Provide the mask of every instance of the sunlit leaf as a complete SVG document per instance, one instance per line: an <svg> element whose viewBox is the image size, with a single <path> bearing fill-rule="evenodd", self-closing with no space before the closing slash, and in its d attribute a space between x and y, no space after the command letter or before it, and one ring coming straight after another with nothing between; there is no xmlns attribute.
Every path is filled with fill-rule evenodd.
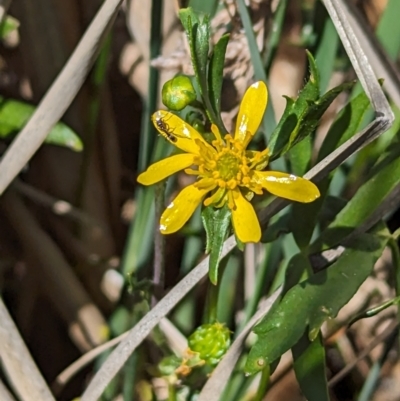
<svg viewBox="0 0 400 401"><path fill-rule="evenodd" d="M206 232L207 237L206 252L210 253L209 270L209 276L210 280L213 284L217 284L218 280L218 270L220 261L219 261L223 246L231 227L231 211L226 205L221 208L207 207L202 210L202 219Z"/></svg>
<svg viewBox="0 0 400 401"><path fill-rule="evenodd" d="M376 261L381 254L389 238L388 230L381 226L372 233L362 234L350 243L340 258L330 267L314 275L310 278L298 284L288 291L279 305L256 326L254 330L259 337L249 354L245 369L247 373L252 374L260 370L267 364L271 363L298 342L303 333L307 330L310 341L315 340L324 321L335 317L340 309L349 301L363 282L371 272Z"/></svg>
<svg viewBox="0 0 400 401"><path fill-rule="evenodd" d="M35 107L29 104L23 102L10 99L5 99L0 97L0 138L10 138L16 135L24 126L35 111ZM80 151L84 148L82 142L78 136L66 125L60 122L53 127L44 142L50 144L63 146L75 151Z"/></svg>

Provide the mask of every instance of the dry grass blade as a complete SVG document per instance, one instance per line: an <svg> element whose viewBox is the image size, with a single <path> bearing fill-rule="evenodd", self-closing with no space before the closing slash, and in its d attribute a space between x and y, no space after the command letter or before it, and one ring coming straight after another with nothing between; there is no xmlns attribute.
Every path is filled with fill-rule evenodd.
<svg viewBox="0 0 400 401"><path fill-rule="evenodd" d="M104 352L118 344L127 337L129 330L115 338L87 352L62 371L56 378L52 386L53 391L57 395L72 378L75 375L82 369L94 360ZM171 349L178 355L182 355L187 347L187 340L168 319L164 318L159 321L160 330L164 333Z"/></svg>
<svg viewBox="0 0 400 401"><path fill-rule="evenodd" d="M15 398L13 397L5 386L3 382L0 379L0 399L3 401L15 401Z"/></svg>
<svg viewBox="0 0 400 401"><path fill-rule="evenodd" d="M68 324L70 328L74 327L82 333L84 339L91 345L97 345L105 340L101 330L106 323L100 311L90 298L84 287L72 272L69 264L53 239L42 228L21 200L12 189L9 189L0 200L2 208L16 232L26 254L38 261L40 268L37 272L41 276L41 281L46 288L46 294L60 314ZM77 337L73 336L77 345L81 345Z"/></svg>
<svg viewBox="0 0 400 401"><path fill-rule="evenodd" d="M84 354L65 369L57 376L52 386L53 391L56 395L61 392L64 387L71 379L74 375L94 360L103 353L121 342L125 338L126 338L129 332L125 332L117 337L91 350Z"/></svg>
<svg viewBox="0 0 400 401"><path fill-rule="evenodd" d="M332 387L345 377L351 370L355 368L358 362L362 359L368 356L373 349L381 343L386 341L398 327L399 325L398 321L393 321L389 326L370 343L368 347L363 350L352 363L349 364L331 379L328 384Z"/></svg>
<svg viewBox="0 0 400 401"><path fill-rule="evenodd" d="M98 371L81 397L81 401L97 401L109 383L122 367L129 357L147 336L150 332L177 304L208 272L208 268L209 258L207 257L169 292L165 297L130 330L126 338L122 341L105 362ZM236 245L235 239L232 235L226 242L222 251L221 258L227 255Z"/></svg>
<svg viewBox="0 0 400 401"><path fill-rule="evenodd" d="M396 105L400 108L400 76L395 65L388 57L386 53L383 49L377 38L356 7L352 2L342 2L343 7L346 8L348 20L354 31L369 61L377 76L384 79L384 83L383 86Z"/></svg>
<svg viewBox="0 0 400 401"><path fill-rule="evenodd" d="M336 28L338 34L349 57L353 67L366 93L370 99L374 109L379 117L382 113L388 119L394 120L393 113L373 71L368 59L349 21L345 6L346 1L340 0L322 0Z"/></svg>
<svg viewBox="0 0 400 401"><path fill-rule="evenodd" d="M1 298L0 299L0 357L4 369L16 393L22 401L55 401L55 400L40 373L18 331Z"/></svg>
<svg viewBox="0 0 400 401"><path fill-rule="evenodd" d="M225 385L231 376L242 350L242 346L246 338L256 323L268 313L281 291L281 287L266 300L261 304L259 309L253 316L233 343L224 357L212 374L202 390L197 401L215 401L219 399L224 389Z"/></svg>
<svg viewBox="0 0 400 401"><path fill-rule="evenodd" d="M94 61L100 45L115 17L122 0L106 0L89 27L72 55L57 78L44 97L31 118L8 149L0 164L0 195L7 187L30 159L40 146L53 126L58 122L82 85Z"/></svg>

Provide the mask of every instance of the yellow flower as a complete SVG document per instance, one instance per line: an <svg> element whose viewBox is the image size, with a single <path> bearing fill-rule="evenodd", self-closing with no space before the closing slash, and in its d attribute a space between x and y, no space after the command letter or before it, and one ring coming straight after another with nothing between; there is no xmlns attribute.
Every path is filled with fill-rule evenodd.
<svg viewBox="0 0 400 401"><path fill-rule="evenodd" d="M158 132L171 143L186 153L171 156L152 165L138 177L138 182L144 185L152 185L183 169L188 174L197 176L196 182L184 188L167 207L160 219L160 231L165 234L175 233L186 223L202 200L205 206L213 206L219 208L227 204L231 211L233 227L238 238L243 242L258 242L261 237L261 229L254 209L249 200L256 194L262 194L264 189L274 195L298 202L311 202L320 196L318 188L310 181L287 173L271 171L262 171L268 164L269 152L268 148L261 152L246 150L247 146L259 127L267 104L268 92L265 84L261 81L255 83L248 88L241 103L234 136L227 134L223 139L216 126L211 126L215 139L210 145L194 128L172 113L165 111L158 111L152 115L152 120Z"/></svg>

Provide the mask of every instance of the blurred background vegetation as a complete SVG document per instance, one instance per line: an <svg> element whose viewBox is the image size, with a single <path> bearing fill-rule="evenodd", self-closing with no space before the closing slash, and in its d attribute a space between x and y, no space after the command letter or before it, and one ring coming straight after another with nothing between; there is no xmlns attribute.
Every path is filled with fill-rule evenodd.
<svg viewBox="0 0 400 401"><path fill-rule="evenodd" d="M130 0L124 3L102 47L94 68L62 120L65 126L58 144L44 144L0 200L0 291L7 306L42 373L59 400L70 400L79 395L106 355L80 370L65 383L55 383L58 374L84 353L131 328L175 284L202 259L205 246L199 213L195 215L183 231L165 238L165 274L153 282L154 235L158 211L154 205L154 188L139 188L135 178L153 161L171 153L171 146L157 136L149 116L160 107L160 87L178 72L193 74L187 43L177 15L178 9L187 6L211 15L212 39L213 44L227 31L231 35L225 63L222 102L222 117L227 128L232 129L243 92L255 79L267 77L271 101L267 129L273 129L286 107L283 95L295 97L304 84L307 74L306 48L315 56L321 75L321 91L356 78L330 19L320 1L252 0L248 2L231 0L151 1ZM356 296L324 330L328 380L356 360L355 368L330 386L331 400L400 400L400 368L395 327L371 350L370 343L386 330L397 311L392 307L369 319L361 320L346 330L346 323L363 310L393 297L395 293L391 253L386 250ZM20 22L3 35L0 50L0 96L19 102L13 112L19 115L25 104L36 106L62 68L101 4L101 0L20 0L6 3L8 14ZM134 400L193 399L207 377L195 374L179 387L180 396L170 389L176 385L162 378L157 367L162 358L185 350L187 336L203 321L207 284L205 279L176 307L166 323L159 326L132 356L104 395L103 400ZM291 233L268 243L248 246L244 254L236 249L227 259L221 283L218 319L236 333L254 312L260 298L273 292L282 281L288 262L298 249ZM272 377L268 395L260 396L257 378L247 378L237 369L223 400L303 400L292 367L291 355L285 354ZM400 48L400 3L396 0L352 1L393 65L397 62ZM393 129L353 157L335 173L330 189L332 194L349 200L365 180L371 167L398 133L399 123L397 118ZM314 138L309 160L315 160L325 134L339 110L359 88L352 93L341 94L325 114ZM9 113L2 114L3 105L0 115L0 154L4 153L21 124L11 125ZM167 183L167 199L188 183L186 176L179 175ZM392 232L400 227L400 213L396 204L385 219ZM81 153L68 144L74 132L85 145ZM272 163L277 170L290 171L284 159ZM258 138L258 147L266 145L265 135ZM368 350L366 358L357 359L363 350Z"/></svg>

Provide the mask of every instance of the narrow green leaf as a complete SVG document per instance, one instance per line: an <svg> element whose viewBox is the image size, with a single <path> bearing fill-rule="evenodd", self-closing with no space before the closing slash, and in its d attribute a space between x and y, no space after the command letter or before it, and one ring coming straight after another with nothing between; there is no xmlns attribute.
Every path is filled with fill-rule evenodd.
<svg viewBox="0 0 400 401"><path fill-rule="evenodd" d="M280 216L277 220L272 223L268 225L267 229L262 233L262 237L261 242L265 243L272 242L279 238L282 234L286 234L290 232L290 214L286 213L284 215Z"/></svg>
<svg viewBox="0 0 400 401"><path fill-rule="evenodd" d="M198 12L199 12L213 16L214 16L218 6L219 1L217 0L206 0L208 1L200 0L190 0L189 2L189 6Z"/></svg>
<svg viewBox="0 0 400 401"><path fill-rule="evenodd" d="M195 46L195 55L199 73L203 86L207 84L207 71L209 51L210 31L210 27L209 16L205 15L202 20L198 24L197 29L194 30Z"/></svg>
<svg viewBox="0 0 400 401"><path fill-rule="evenodd" d="M329 82L331 78L335 65L335 60L338 48L339 43L340 43L338 35L334 25L332 21L327 14L326 10L323 11L326 16L324 25L323 30L320 36L320 40L315 54L315 58L318 69L320 73L320 87L322 92L325 92L328 87Z"/></svg>
<svg viewBox="0 0 400 401"><path fill-rule="evenodd" d="M267 78L265 68L259 51L250 16L246 4L244 0L237 0L237 4L238 10L244 29L246 35L252 63L256 80L260 80L267 83ZM265 132L266 139L269 141L269 133L273 132L273 130L276 124L272 102L269 100L265 116L263 120L262 127Z"/></svg>
<svg viewBox="0 0 400 401"><path fill-rule="evenodd" d="M384 310L393 305L397 305L400 304L400 296L398 296L380 304L380 305L375 306L375 307L361 313L356 316L349 322L348 326L350 326L356 322L357 321L361 319L367 318L375 316L380 313Z"/></svg>
<svg viewBox="0 0 400 401"><path fill-rule="evenodd" d="M269 146L273 158L276 158L285 152L281 151L285 148L290 140L292 132L295 132L299 127L301 118L306 112L308 110L309 104L318 100L320 94L319 87L319 76L314 59L311 54L307 51L310 67L310 76L308 81L300 93L296 101L286 96L287 104L284 113L281 119L271 135Z"/></svg>
<svg viewBox="0 0 400 401"><path fill-rule="evenodd" d="M206 207L202 210L202 219L205 229L207 238L206 247L206 253L210 253L209 268L209 276L210 280L213 284L217 284L218 280L218 270L220 262L220 257L225 240L230 232L231 218L231 211L226 205L222 208Z"/></svg>
<svg viewBox="0 0 400 401"><path fill-rule="evenodd" d="M354 196L340 212L333 221L312 246L312 252L316 252L320 250L322 245L329 247L337 245L341 240L349 235L353 230L364 222L384 200L400 182L400 145L395 148L393 148L390 157L383 159L382 164L375 167L377 171L367 182L362 185Z"/></svg>
<svg viewBox="0 0 400 401"><path fill-rule="evenodd" d="M251 350L244 370L249 374L255 373L262 369L266 364L270 364L298 342L307 328L310 341L316 340L322 323L327 319L335 317L340 309L348 302L371 272L375 263L380 256L389 238L388 230L380 225L379 230L375 228L374 233L361 234L357 239L352 241L339 259L331 266L297 285L287 292L280 304L257 325L254 330L259 337L257 341Z"/></svg>
<svg viewBox="0 0 400 401"><path fill-rule="evenodd" d="M29 104L23 102L10 99L5 99L0 96L0 138L9 138L15 136L24 126L35 111L35 107ZM81 151L83 148L83 144L79 137L66 125L60 122L52 129L44 142L50 144L63 146L75 151Z"/></svg>
<svg viewBox="0 0 400 401"><path fill-rule="evenodd" d="M386 5L382 16L378 24L376 31L376 35L378 39L382 45L389 56L395 61L400 51L400 24L398 24L398 17L400 14L400 4L398 0L389 0Z"/></svg>
<svg viewBox="0 0 400 401"><path fill-rule="evenodd" d="M317 225L319 213L324 203L326 195L327 195L330 182L330 179L324 179L317 184L321 194L320 198L311 203L306 204L298 203L293 203L290 222L290 226L296 243L301 250L307 249L312 237L316 225Z"/></svg>
<svg viewBox="0 0 400 401"><path fill-rule="evenodd" d="M288 155L290 162L290 167L291 165L290 172L298 176L303 176L309 169L311 161L312 153L312 143L311 136L305 137L305 139L298 143L289 150Z"/></svg>
<svg viewBox="0 0 400 401"><path fill-rule="evenodd" d="M321 161L335 149L352 137L358 130L361 122L362 122L364 115L370 104L370 102L364 91L354 98L340 111L338 116L330 128L325 138L318 155L318 161Z"/></svg>
<svg viewBox="0 0 400 401"><path fill-rule="evenodd" d="M319 78L314 59L309 55L311 75L307 84L301 92L296 100L291 99L287 97L287 104L282 118L273 133L269 144L269 148L272 155L270 160L274 160L284 154L296 144L314 132L323 114L336 97L343 91L353 87L354 82L342 84L329 91L321 97L319 97Z"/></svg>
<svg viewBox="0 0 400 401"><path fill-rule="evenodd" d="M364 92L363 92L346 105L341 111L328 132L319 152L318 161L324 158L336 148L349 139L358 131L361 122L366 110L368 109L370 102ZM292 209L291 227L294 237L299 248L305 250L308 246L316 225L319 212L324 203L331 181L331 177L327 177L318 183L321 195L319 199L309 204L294 203ZM303 141L290 150L290 154L300 145L306 141ZM325 212L331 210L330 208L324 208Z"/></svg>
<svg viewBox="0 0 400 401"><path fill-rule="evenodd" d="M223 72L226 49L229 41L229 34L225 34L227 35L223 35L215 46L213 52L210 62L208 80L209 96L211 104L213 108L221 126L223 126L222 120L220 116L221 108L221 94L223 79Z"/></svg>
<svg viewBox="0 0 400 401"><path fill-rule="evenodd" d="M192 29L193 25L195 25L199 23L199 19L197 13L193 11L194 10L190 7L186 8L181 8L179 11L179 17L187 35L190 43L192 41L193 35Z"/></svg>
<svg viewBox="0 0 400 401"><path fill-rule="evenodd" d="M307 333L304 333L298 342L292 347L292 351L294 362L294 370L302 392L308 401L330 401L326 374L325 351L322 341L321 332L313 342L309 340Z"/></svg>

